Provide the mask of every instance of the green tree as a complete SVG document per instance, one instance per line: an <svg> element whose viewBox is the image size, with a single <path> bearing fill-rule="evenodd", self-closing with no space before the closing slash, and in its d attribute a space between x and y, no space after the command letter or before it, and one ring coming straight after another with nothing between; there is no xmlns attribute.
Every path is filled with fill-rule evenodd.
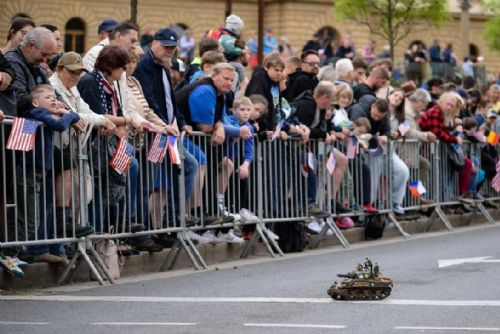
<svg viewBox="0 0 500 334"><path fill-rule="evenodd" d="M484 36L487 42L489 47L494 50L500 51L500 0L484 0L483 5L486 10L491 12L494 16L485 23Z"/></svg>
<svg viewBox="0 0 500 334"><path fill-rule="evenodd" d="M359 24L366 26L373 35L378 35L387 40L390 46L391 57L394 61L394 49L396 45L416 29L417 24L422 23L426 23L436 26L449 18L449 14L446 0L334 0L335 7L335 11L340 19L351 20Z"/></svg>

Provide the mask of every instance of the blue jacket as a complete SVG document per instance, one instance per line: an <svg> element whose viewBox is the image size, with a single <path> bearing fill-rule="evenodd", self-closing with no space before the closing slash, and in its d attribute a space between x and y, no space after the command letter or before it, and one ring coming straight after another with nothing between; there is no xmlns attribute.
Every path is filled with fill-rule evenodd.
<svg viewBox="0 0 500 334"><path fill-rule="evenodd" d="M37 130L34 151L30 151L25 154L26 158L26 165L28 173L33 167L33 153L35 156L35 172L47 172L52 170L52 159L54 150L53 139L53 131L62 132L66 130L73 124L80 120L79 114L73 112L69 112L60 118L53 117L46 109L38 108L34 108L27 113L27 118L33 119L42 122L45 126L39 126ZM21 155L16 155L20 158L21 158Z"/></svg>
<svg viewBox="0 0 500 334"><path fill-rule="evenodd" d="M177 120L177 124L180 129L186 124L183 115L179 113L175 98L174 89L168 69L166 69L156 61L151 50L148 50L141 59L134 72L133 76L138 79L142 87L144 95L150 107L164 122L168 124L168 113L165 101L165 92L163 82L163 71L165 71L170 85L170 93L172 100L172 104L174 108L174 115Z"/></svg>
<svg viewBox="0 0 500 334"><path fill-rule="evenodd" d="M244 151L241 163L245 161L252 162L253 158L254 145L254 141L253 137L254 131L253 126L248 122L242 124L234 115L224 117L224 124L226 124L239 129L242 126L247 125L250 129L252 133L252 137L244 140ZM231 136L226 132L227 136L224 143L224 150L225 156L229 157L233 161L239 158L239 145L232 140L239 137L239 130L237 136Z"/></svg>

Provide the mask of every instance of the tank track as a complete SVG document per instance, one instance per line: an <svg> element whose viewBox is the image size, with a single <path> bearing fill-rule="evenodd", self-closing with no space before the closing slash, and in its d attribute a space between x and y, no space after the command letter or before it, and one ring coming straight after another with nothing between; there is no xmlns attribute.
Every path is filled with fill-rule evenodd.
<svg viewBox="0 0 500 334"><path fill-rule="evenodd" d="M390 287L364 288L337 288L333 284L327 292L333 299L342 300L381 300L389 296L392 290Z"/></svg>

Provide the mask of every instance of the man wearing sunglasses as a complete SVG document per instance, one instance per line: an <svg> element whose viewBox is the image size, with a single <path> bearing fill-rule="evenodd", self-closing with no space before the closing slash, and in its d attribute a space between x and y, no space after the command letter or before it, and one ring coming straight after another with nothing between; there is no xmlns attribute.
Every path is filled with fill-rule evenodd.
<svg viewBox="0 0 500 334"><path fill-rule="evenodd" d="M284 93L284 97L290 102L291 102L305 91L313 91L318 83L317 74L319 73L320 65L320 60L318 52L314 50L305 50L301 56L301 68L297 71L288 77L287 88Z"/></svg>

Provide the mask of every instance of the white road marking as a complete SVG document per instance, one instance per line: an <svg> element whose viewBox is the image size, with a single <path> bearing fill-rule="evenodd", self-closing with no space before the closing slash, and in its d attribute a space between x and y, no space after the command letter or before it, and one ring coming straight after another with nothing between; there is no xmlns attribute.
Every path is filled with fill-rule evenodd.
<svg viewBox="0 0 500 334"><path fill-rule="evenodd" d="M496 332L500 332L500 328L484 328L478 327L480 328L466 327L436 327L406 326L398 326L400 327L395 327L395 329L400 330L415 330L422 331L429 330L450 331L471 331L478 332L476 331Z"/></svg>
<svg viewBox="0 0 500 334"><path fill-rule="evenodd" d="M451 259L439 260L438 263L438 268L442 268L451 266L456 265L460 265L466 263L500 263L500 259L491 259L490 260L491 256L490 256L485 257L464 258L460 259Z"/></svg>
<svg viewBox="0 0 500 334"><path fill-rule="evenodd" d="M198 324L196 323L173 323L175 322L169 323L159 323L137 322L131 323L129 322L109 322L105 323L90 323L90 325L103 326L194 326Z"/></svg>
<svg viewBox="0 0 500 334"><path fill-rule="evenodd" d="M311 304L319 303L324 304L332 304L357 303L375 305L398 305L421 306L487 306L496 307L500 306L500 300L425 300L403 299L396 299L390 298L379 301L336 301L330 298L290 298L245 297L160 297L138 296L84 296L62 295L41 295L37 296L17 295L15 296L0 296L0 301L41 301L64 302L133 302L156 303L288 303Z"/></svg>
<svg viewBox="0 0 500 334"><path fill-rule="evenodd" d="M6 321L0 321L0 325L47 325L51 323L43 322L24 322Z"/></svg>
<svg viewBox="0 0 500 334"><path fill-rule="evenodd" d="M323 328L332 329L343 329L347 327L343 325L329 325L307 324L289 324L267 323L245 323L244 326L247 327L269 327L290 328L312 328L325 329Z"/></svg>

